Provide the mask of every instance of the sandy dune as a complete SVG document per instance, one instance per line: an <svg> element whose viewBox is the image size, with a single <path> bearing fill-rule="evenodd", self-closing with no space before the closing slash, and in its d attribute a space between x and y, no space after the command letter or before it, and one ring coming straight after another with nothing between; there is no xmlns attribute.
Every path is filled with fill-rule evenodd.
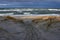
<svg viewBox="0 0 60 40"><path fill-rule="evenodd" d="M20 16L22 17L18 16L17 17L15 16L0 16L0 40L60 40L60 16Z"/></svg>

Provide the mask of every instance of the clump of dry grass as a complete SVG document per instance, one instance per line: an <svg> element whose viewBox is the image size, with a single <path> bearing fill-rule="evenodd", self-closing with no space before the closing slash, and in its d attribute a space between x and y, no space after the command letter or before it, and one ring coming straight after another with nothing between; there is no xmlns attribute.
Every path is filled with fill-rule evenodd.
<svg viewBox="0 0 60 40"><path fill-rule="evenodd" d="M52 16L48 17L48 19L44 21L47 21L47 26L46 27L48 31L49 28L53 28L50 26L54 23L56 23L60 22L60 20L56 19L59 17L54 16L50 17Z"/></svg>
<svg viewBox="0 0 60 40"><path fill-rule="evenodd" d="M13 22L17 22L24 23L22 19L17 19L13 17L9 16L6 16L4 20L12 20Z"/></svg>
<svg viewBox="0 0 60 40"><path fill-rule="evenodd" d="M37 23L43 20L41 19L33 19L32 21L33 23Z"/></svg>
<svg viewBox="0 0 60 40"><path fill-rule="evenodd" d="M6 16L6 19L15 20L17 19L10 16Z"/></svg>
<svg viewBox="0 0 60 40"><path fill-rule="evenodd" d="M43 17L39 19L40 18L36 19L33 19L32 21L33 23L37 23L46 21L47 23L46 29L48 30L48 29L52 27L50 26L54 23L56 23L60 22L59 18L60 20L60 18L56 16L46 16L48 17Z"/></svg>

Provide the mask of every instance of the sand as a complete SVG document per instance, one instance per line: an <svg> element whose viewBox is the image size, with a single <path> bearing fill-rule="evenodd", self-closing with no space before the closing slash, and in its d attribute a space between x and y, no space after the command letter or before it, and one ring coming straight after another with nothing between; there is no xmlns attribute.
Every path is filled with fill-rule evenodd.
<svg viewBox="0 0 60 40"><path fill-rule="evenodd" d="M0 40L60 40L60 16L0 16Z"/></svg>

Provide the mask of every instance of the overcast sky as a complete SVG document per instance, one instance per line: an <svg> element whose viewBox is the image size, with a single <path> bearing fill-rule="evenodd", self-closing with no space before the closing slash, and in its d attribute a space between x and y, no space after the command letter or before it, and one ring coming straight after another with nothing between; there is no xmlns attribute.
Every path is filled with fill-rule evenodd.
<svg viewBox="0 0 60 40"><path fill-rule="evenodd" d="M0 0L0 2L7 2L5 1L12 2L44 2L51 1L60 2L60 0Z"/></svg>
<svg viewBox="0 0 60 40"><path fill-rule="evenodd" d="M5 8L3 7L7 8L11 8L14 7L12 8L16 7L19 8L17 7L21 8L19 7L24 7L28 8L26 7L31 8L60 8L60 0L0 0L0 8Z"/></svg>

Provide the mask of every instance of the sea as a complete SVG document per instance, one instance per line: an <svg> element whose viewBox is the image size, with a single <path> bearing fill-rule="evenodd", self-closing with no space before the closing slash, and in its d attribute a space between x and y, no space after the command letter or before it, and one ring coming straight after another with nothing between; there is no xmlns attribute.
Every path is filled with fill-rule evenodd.
<svg viewBox="0 0 60 40"><path fill-rule="evenodd" d="M49 9L37 8L0 8L0 16L12 15L13 16L60 16L60 9Z"/></svg>

